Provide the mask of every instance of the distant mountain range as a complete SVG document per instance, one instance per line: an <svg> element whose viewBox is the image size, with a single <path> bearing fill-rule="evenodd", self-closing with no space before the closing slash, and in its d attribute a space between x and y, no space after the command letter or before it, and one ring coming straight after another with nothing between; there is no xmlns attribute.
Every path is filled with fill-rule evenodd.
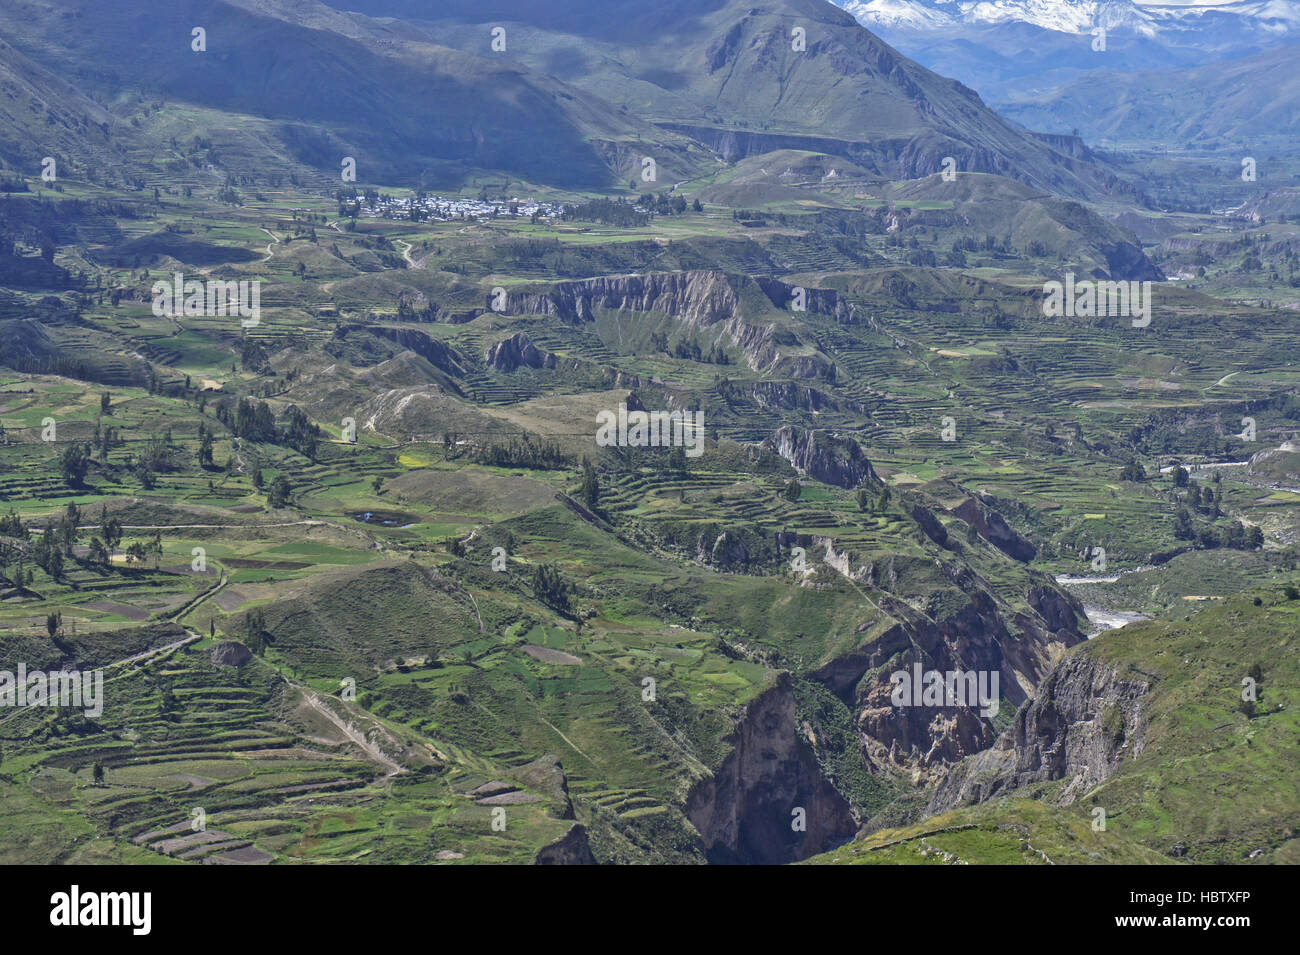
<svg viewBox="0 0 1300 955"><path fill-rule="evenodd" d="M1127 145L1158 143L1214 150L1242 150L1242 156L1268 145L1300 142L1300 42L1240 60L1214 63L1186 70L1163 72L1093 74L1043 96L1003 105L1003 113L1033 128L1080 133L1089 143Z"/></svg>
<svg viewBox="0 0 1300 955"><path fill-rule="evenodd" d="M1239 3L1182 6L1134 3L1128 0L838 0L840 6L901 51L929 67L973 87L995 106L1038 95L1094 70L1127 71L1183 69L1215 61L1248 57L1300 39L1300 3L1295 0L1251 0ZM1107 29L1105 52L1094 51L1092 31L1098 26Z"/></svg>
<svg viewBox="0 0 1300 955"><path fill-rule="evenodd" d="M910 27L925 29L962 24L972 25L1025 23L1052 31L1073 34L1090 33L1095 26L1129 30L1145 36L1184 37L1222 31L1226 25L1240 35L1265 33L1275 35L1300 29L1300 5L1292 0L1251 0L1247 2L1195 5L1140 4L1127 0L946 0L844 0L838 4L870 27Z"/></svg>
<svg viewBox="0 0 1300 955"><path fill-rule="evenodd" d="M501 25L509 36L505 56L607 101L619 111L693 138L729 160L779 149L798 149L839 155L884 178L915 178L939 172L945 157L953 157L959 170L1007 175L1059 195L1088 196L1114 188L1114 178L1067 141L1047 142L1005 121L963 85L916 64L825 0L667 0L649 5L637 0L576 0L556 7L522 0L446 0L435 5L419 0L328 0L333 5L377 18L401 18L409 36L471 52L487 52L492 28ZM802 30L806 48L796 49L796 29Z"/></svg>
<svg viewBox="0 0 1300 955"><path fill-rule="evenodd" d="M143 0L13 0L0 9L0 70L33 77L28 61L52 76L76 77L77 95L62 96L53 81L24 81L23 94L34 103L17 112L17 135L0 135L0 160L30 162L57 128L62 149L88 164L105 162L97 141L109 131L120 163L133 156L150 164L151 143L200 137L218 142L222 168L255 176L270 163L304 166L337 180L342 156L356 157L362 180L458 184L485 170L567 188L647 187L640 175L645 156L657 161L656 183L671 184L696 177L724 160L791 148L839 155L884 178L915 178L936 173L951 156L958 170L1006 175L1057 195L1092 199L1122 186L1117 177L1067 137L1050 140L1030 134L988 108L971 89L912 62L825 0L575 0L557 7L524 0L332 0L175 0L162 8ZM97 129L81 118L128 94L140 97L140 114ZM43 121L41 107L78 114L62 123ZM194 26L206 29L206 52L190 49ZM180 123L168 103L196 109ZM492 48L492 30L503 28L504 50Z"/></svg>

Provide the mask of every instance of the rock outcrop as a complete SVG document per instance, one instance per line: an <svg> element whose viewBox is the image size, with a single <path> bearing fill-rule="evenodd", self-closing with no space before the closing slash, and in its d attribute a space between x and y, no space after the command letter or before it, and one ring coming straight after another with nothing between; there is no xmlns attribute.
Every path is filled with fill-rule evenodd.
<svg viewBox="0 0 1300 955"><path fill-rule="evenodd" d="M857 823L846 800L822 774L809 743L797 730L796 705L788 674L781 674L777 683L750 703L736 723L730 739L731 751L713 775L696 785L687 799L686 814L701 836L707 858L714 863L778 864L803 859L840 844L855 835Z"/></svg>
<svg viewBox="0 0 1300 955"><path fill-rule="evenodd" d="M213 664L222 667L241 666L251 660L253 655L250 649L240 641L227 641L218 643L212 648L210 656Z"/></svg>
<svg viewBox="0 0 1300 955"><path fill-rule="evenodd" d="M946 529L933 512L920 503L913 505L910 512L913 519L927 536L936 544L942 547L949 548L953 546Z"/></svg>
<svg viewBox="0 0 1300 955"><path fill-rule="evenodd" d="M763 446L774 451L802 473L822 482L851 490L874 476L874 470L861 447L854 439L836 437L827 432L810 430L788 425L783 427L763 442Z"/></svg>
<svg viewBox="0 0 1300 955"><path fill-rule="evenodd" d="M1125 759L1142 753L1147 722L1144 703L1151 686L1148 680L1121 673L1113 666L1098 661L1085 651L1066 655L1050 672L1033 698L1020 708L1013 723L991 749L968 758L954 768L937 787L926 812L937 813L959 806L983 801L1032 784L1065 780L1056 801L1067 805L1105 782Z"/></svg>
<svg viewBox="0 0 1300 955"><path fill-rule="evenodd" d="M535 858L535 865L596 865L597 861L591 850L585 827L580 824L575 823L561 839L539 850Z"/></svg>
<svg viewBox="0 0 1300 955"><path fill-rule="evenodd" d="M666 316L701 343L720 344L742 351L752 370L789 378L835 381L835 363L818 349L813 341L805 342L781 323L775 297L781 296L769 281L761 288L754 279L717 270L692 270L602 277L557 283L545 291L508 290L504 308L505 313L547 315L573 325L595 323L603 312L627 312ZM835 291L809 290L805 298L808 311L823 312L849 320L851 311Z"/></svg>
<svg viewBox="0 0 1300 955"><path fill-rule="evenodd" d="M488 367L496 371L511 372L522 366L552 369L556 367L557 360L555 355L538 349L524 333L520 332L493 344L485 351L484 360Z"/></svg>
<svg viewBox="0 0 1300 955"><path fill-rule="evenodd" d="M953 515L972 525L983 538L1013 559L1024 562L1032 561L1038 549L1028 540L1016 532L996 510L975 498L969 498L951 511Z"/></svg>
<svg viewBox="0 0 1300 955"><path fill-rule="evenodd" d="M1020 706L1029 700L1029 691L1047 674L1060 650L1086 640L1067 613L1068 597L1057 602L1041 596L1038 602L1054 616L1050 623L1028 614L1012 614L973 578L959 581L970 600L956 612L935 621L915 612L864 646L839 657L810 674L846 703L853 713L868 765L906 767L938 774L947 766L993 745L997 737L992 720L997 711L985 713L977 701L962 701L949 705L894 705L891 675L921 665L922 671L972 673L988 682L997 674L998 706ZM895 615L907 615L907 608L890 606Z"/></svg>

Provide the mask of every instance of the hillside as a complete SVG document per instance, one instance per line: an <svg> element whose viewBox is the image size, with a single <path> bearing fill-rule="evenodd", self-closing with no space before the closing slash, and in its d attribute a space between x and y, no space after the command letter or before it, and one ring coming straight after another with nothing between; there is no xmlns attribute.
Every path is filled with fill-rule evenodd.
<svg viewBox="0 0 1300 955"><path fill-rule="evenodd" d="M1299 163L1284 149L1260 148L1258 179L1240 178L1240 156L1139 135L1132 148L1100 150L1073 132L1032 133L992 113L970 89L919 66L833 5L809 0L350 1L16 0L0 9L0 771L0 860L17 864L295 865L332 880L357 865L922 863L1203 865L1295 862L1294 637L1300 604ZM985 908L1060 910L995 878ZM1254 112L1278 117L1291 88L1280 80ZM95 700L51 698L78 672ZM999 7L1019 18L1062 11L1046 1ZM1060 871L1033 884L1054 902L1069 894ZM189 908L158 895L157 910L190 926Z"/></svg>
<svg viewBox="0 0 1300 955"><path fill-rule="evenodd" d="M1032 128L1058 132L1079 131L1090 143L1111 144L1157 141L1178 146L1220 150L1241 150L1245 156L1265 145L1294 144L1300 137L1300 79L1296 78L1295 64L1300 47L1293 44L1240 59L1166 72L1105 72L1043 94L1013 99L1000 105L1003 114ZM1261 103L1259 90L1269 90L1267 100ZM1200 96L1187 96L1188 89L1200 90Z"/></svg>
<svg viewBox="0 0 1300 955"><path fill-rule="evenodd" d="M486 4L456 2L440 5L435 18L425 5L405 0L365 0L345 5L375 17L400 16L427 23L426 35L468 51L481 49L492 26L502 22L514 28L506 54L535 69L550 70L572 84L665 127L690 135L729 160L778 149L802 149L833 153L889 178L913 178L937 172L945 155L955 158L959 170L1005 174L1061 194L1095 197L1121 187L1111 171L1061 154L988 109L974 92L907 59L824 0L770 0L756 5L742 0L716 0L703 6L688 0L646 6L633 0L567 6L564 17L518 0ZM803 29L804 50L793 50L795 28Z"/></svg>
<svg viewBox="0 0 1300 955"><path fill-rule="evenodd" d="M110 99L125 85L158 102L148 115L154 137L190 140L199 132L219 143L228 163L246 172L265 162L302 164L337 182L343 157L355 157L362 182L398 178L446 184L462 181L474 169L503 170L535 181L564 185L608 185L630 174L642 152L654 150L667 172L684 176L704 152L669 133L652 128L559 81L508 62L460 53L437 45L371 35L319 4L180 1L147 15L127 16L90 0L31 0L0 11L0 22L9 41L46 68L77 76L94 93ZM218 111L208 124L183 132L169 124L166 101ZM191 50L191 28L207 23L207 51ZM254 123L231 143L223 134L222 123L244 125L245 117ZM114 50L151 49L151 57L114 57Z"/></svg>
<svg viewBox="0 0 1300 955"><path fill-rule="evenodd" d="M1191 610L1180 619L1129 626L1104 635L1068 655L1044 683L1038 698L1019 712L1014 725L993 748L962 765L939 786L930 810L1012 794L1072 808L1082 819L1102 808L1107 828L1169 856L1210 863L1295 862L1300 845L1291 808L1298 794L1294 740L1297 730L1293 694L1297 664L1295 641L1300 605L1277 591L1255 596L1237 596ZM1243 702L1245 683L1253 684L1252 701Z"/></svg>

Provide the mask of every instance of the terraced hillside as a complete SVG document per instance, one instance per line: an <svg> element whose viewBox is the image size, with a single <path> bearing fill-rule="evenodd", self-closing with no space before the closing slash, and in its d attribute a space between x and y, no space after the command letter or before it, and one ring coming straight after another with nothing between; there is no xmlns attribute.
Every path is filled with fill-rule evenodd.
<svg viewBox="0 0 1300 955"><path fill-rule="evenodd" d="M1230 213L1156 207L1133 158L1066 150L1000 120L970 91L910 63L830 6L806 0L610 8L447 4L433 20L399 1L187 4L136 19L78 0L35 0L1 12L12 101L0 119L0 861L187 864L983 862L1289 862L1294 854L1289 657L1300 599L1300 390L1293 277L1300 226L1271 182ZM72 707L18 702L18 673L102 676L102 695ZM1117 309L1047 308L1051 285L1113 292ZM59 72L77 73L89 92L49 110L50 146L37 143L39 103L60 98ZM1166 160L1201 206L1224 194L1207 168ZM787 59L787 34L808 20L806 59ZM105 50L166 49L104 70ZM210 16L205 52L181 43L198 17ZM485 49L495 15L506 21L506 50ZM938 696L920 691L922 672L943 677ZM63 172L41 178L47 148Z"/></svg>

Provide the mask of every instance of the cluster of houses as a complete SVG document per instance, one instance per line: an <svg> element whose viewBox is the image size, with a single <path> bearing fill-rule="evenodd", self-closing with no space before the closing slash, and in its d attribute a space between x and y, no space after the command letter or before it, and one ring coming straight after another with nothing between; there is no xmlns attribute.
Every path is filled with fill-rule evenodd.
<svg viewBox="0 0 1300 955"><path fill-rule="evenodd" d="M424 221L480 220L503 217L542 218L558 217L564 210L564 204L521 199L499 200L449 197L434 195L407 198L380 194L375 200L369 197L361 202L360 213L363 217L397 219L410 219L413 207L419 210L419 218Z"/></svg>

